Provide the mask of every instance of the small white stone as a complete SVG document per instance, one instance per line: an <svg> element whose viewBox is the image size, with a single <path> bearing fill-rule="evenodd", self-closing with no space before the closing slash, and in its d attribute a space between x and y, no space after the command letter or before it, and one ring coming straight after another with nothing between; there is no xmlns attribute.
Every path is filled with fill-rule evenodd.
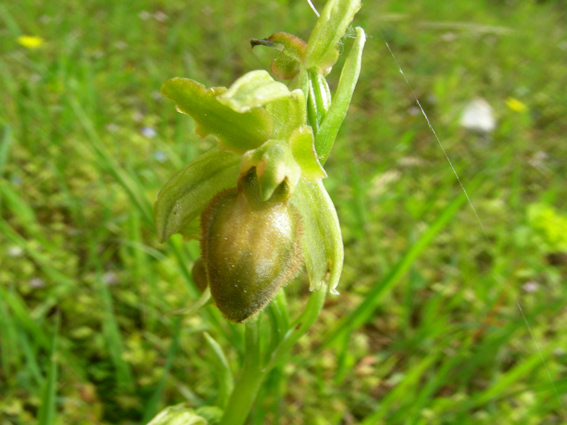
<svg viewBox="0 0 567 425"><path fill-rule="evenodd" d="M161 163L165 162L167 159L166 155L161 151L155 151L153 157L154 155L154 159Z"/></svg>
<svg viewBox="0 0 567 425"><path fill-rule="evenodd" d="M152 15L147 11L141 11L138 15L140 19L144 20L145 21L149 19Z"/></svg>
<svg viewBox="0 0 567 425"><path fill-rule="evenodd" d="M39 278L35 277L31 279L30 278L29 284L31 287L36 288L40 288L44 286L45 285L45 281Z"/></svg>
<svg viewBox="0 0 567 425"><path fill-rule="evenodd" d="M7 252L9 257L20 257L23 253L24 252L23 249L17 246L13 246L9 248Z"/></svg>
<svg viewBox="0 0 567 425"><path fill-rule="evenodd" d="M115 272L109 271L103 274L102 278L102 282L106 285L114 285L120 282L117 274Z"/></svg>
<svg viewBox="0 0 567 425"><path fill-rule="evenodd" d="M529 293L533 293L537 291L539 289L539 285L537 282L533 281L528 281L530 282L526 282L522 287L524 290L525 291Z"/></svg>
<svg viewBox="0 0 567 425"><path fill-rule="evenodd" d="M166 21L168 19L168 15L161 11L157 11L159 12L154 13L154 17L157 21L162 22Z"/></svg>
<svg viewBox="0 0 567 425"><path fill-rule="evenodd" d="M148 138L152 138L156 137L157 133L155 129L151 127L145 126L147 127L143 127L141 131L142 135Z"/></svg>
<svg viewBox="0 0 567 425"><path fill-rule="evenodd" d="M496 122L493 113L493 109L487 101L481 98L478 98L468 103L464 110L460 122L461 126L469 130L485 133L491 133L496 127Z"/></svg>

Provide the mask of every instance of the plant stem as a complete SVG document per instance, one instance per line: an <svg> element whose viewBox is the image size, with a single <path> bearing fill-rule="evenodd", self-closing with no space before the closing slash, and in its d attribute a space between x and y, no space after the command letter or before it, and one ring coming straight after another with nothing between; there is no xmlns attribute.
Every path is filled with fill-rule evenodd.
<svg viewBox="0 0 567 425"><path fill-rule="evenodd" d="M243 367L238 380L226 408L220 425L243 425L249 414L259 388L266 376L266 371L262 371L262 363L260 345L260 335L261 317L258 317L245 324L245 355Z"/></svg>
<svg viewBox="0 0 567 425"><path fill-rule="evenodd" d="M243 365L240 375L229 400L220 425L243 425L248 416L260 386L270 371L282 361L300 337L304 335L315 322L323 306L327 291L327 284L323 284L320 289L312 293L303 312L291 325L277 346L271 353L265 366L262 358L260 338L266 329L261 328L262 321L261 314L245 323L245 353ZM282 296L278 301L284 305L286 299Z"/></svg>

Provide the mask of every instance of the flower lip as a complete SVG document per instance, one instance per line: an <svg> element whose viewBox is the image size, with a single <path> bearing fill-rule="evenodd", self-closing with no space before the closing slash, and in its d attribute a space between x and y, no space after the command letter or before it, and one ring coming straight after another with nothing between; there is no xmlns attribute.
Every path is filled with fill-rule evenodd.
<svg viewBox="0 0 567 425"><path fill-rule="evenodd" d="M241 322L256 314L270 302L280 289L292 280L300 270L302 263L301 235L302 231L301 221L294 207L288 202L290 197L289 187L286 181L279 185L270 199L266 202L261 197L255 167L239 179L238 188L226 190L216 195L202 214L202 234L201 247L208 282L213 299L226 318L234 322Z"/></svg>

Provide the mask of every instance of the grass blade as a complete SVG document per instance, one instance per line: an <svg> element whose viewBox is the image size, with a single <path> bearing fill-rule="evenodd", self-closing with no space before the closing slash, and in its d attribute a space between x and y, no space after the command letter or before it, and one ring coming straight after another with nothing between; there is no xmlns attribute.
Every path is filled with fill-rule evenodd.
<svg viewBox="0 0 567 425"><path fill-rule="evenodd" d="M12 137L12 130L10 126L6 125L4 129L4 135L1 142L0 147L0 177L2 177L6 163L7 163L10 149L13 140Z"/></svg>
<svg viewBox="0 0 567 425"><path fill-rule="evenodd" d="M182 318L181 316L175 320L173 327L173 332L174 332L171 345L168 353L161 378L158 382L157 387L149 401L145 409L142 423L146 423L152 419L157 413L159 409L159 405L165 386L166 380L179 346L179 340Z"/></svg>
<svg viewBox="0 0 567 425"><path fill-rule="evenodd" d="M52 425L56 415L56 407L55 403L56 399L56 388L58 371L57 368L57 340L60 324L60 313L57 313L55 330L51 344L50 361L47 377L42 393L41 399L41 403L38 414L38 425Z"/></svg>
<svg viewBox="0 0 567 425"><path fill-rule="evenodd" d="M205 338L215 356L214 361L216 365L216 369L219 382L219 390L217 398L217 405L222 408L225 407L232 392L234 387L234 378L226 357L221 347L209 333L205 332L204 333Z"/></svg>
<svg viewBox="0 0 567 425"><path fill-rule="evenodd" d="M429 227L387 275L380 281L366 294L363 302L351 313L339 321L323 340L324 341L320 349L328 348L331 345L341 336L356 329L369 320L373 313L380 298L398 282L402 279L425 248L431 243L434 238L455 215L459 209L469 198L463 193L449 204L433 223ZM477 179L468 187L472 191L477 187L481 180Z"/></svg>

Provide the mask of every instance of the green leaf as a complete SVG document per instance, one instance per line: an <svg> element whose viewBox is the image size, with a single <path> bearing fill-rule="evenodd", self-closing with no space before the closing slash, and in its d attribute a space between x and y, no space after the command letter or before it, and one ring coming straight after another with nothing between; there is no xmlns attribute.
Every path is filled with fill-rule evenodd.
<svg viewBox="0 0 567 425"><path fill-rule="evenodd" d="M292 204L296 207L302 219L303 229L303 243L304 259L310 281L310 290L317 290L324 282L328 282L330 293L339 294L336 290L343 266L344 252L340 227L335 208L321 180L311 183L301 178L291 199Z"/></svg>
<svg viewBox="0 0 567 425"><path fill-rule="evenodd" d="M300 167L302 177L309 181L313 181L327 177L327 175L317 158L317 154L315 149L313 132L312 127L305 125L297 128L292 134L289 140L293 155Z"/></svg>
<svg viewBox="0 0 567 425"><path fill-rule="evenodd" d="M329 0L322 12L311 35L306 49L304 62L307 69L313 68L324 75L328 74L338 58L338 43L355 15L362 5L360 0Z"/></svg>
<svg viewBox="0 0 567 425"><path fill-rule="evenodd" d="M203 138L212 134L218 141L220 149L232 152L237 154L241 154L250 149L254 149L270 138L273 130L273 123L268 113L262 108L256 108L247 112L239 113L218 101L216 97L226 92L226 88L214 88L206 89L205 86L193 80L181 78L175 78L165 82L161 89L161 93L166 97L174 101L179 111L188 115L196 122L196 133Z"/></svg>
<svg viewBox="0 0 567 425"><path fill-rule="evenodd" d="M214 355L213 361L217 372L219 383L219 391L217 397L217 403L219 407L224 408L228 402L228 400L234 388L234 378L227 359L220 344L208 333L204 332L205 338Z"/></svg>
<svg viewBox="0 0 567 425"><path fill-rule="evenodd" d="M315 141L315 144L321 164L324 164L331 150L341 125L346 116L351 99L359 77L362 59L362 54L366 38L363 28L356 27L357 36L343 67L335 95L326 116L318 130Z"/></svg>
<svg viewBox="0 0 567 425"><path fill-rule="evenodd" d="M211 198L219 191L237 186L238 168L240 157L231 153L219 151L215 148L188 164L171 178L160 191L154 207L154 220L159 242L163 243L172 235L181 230L193 220L198 217Z"/></svg>
<svg viewBox="0 0 567 425"><path fill-rule="evenodd" d="M239 113L244 113L265 105L271 102L290 96L290 92L287 86L283 83L277 82L264 70L255 70L247 73L234 82L228 90L218 96L217 99L220 103Z"/></svg>

